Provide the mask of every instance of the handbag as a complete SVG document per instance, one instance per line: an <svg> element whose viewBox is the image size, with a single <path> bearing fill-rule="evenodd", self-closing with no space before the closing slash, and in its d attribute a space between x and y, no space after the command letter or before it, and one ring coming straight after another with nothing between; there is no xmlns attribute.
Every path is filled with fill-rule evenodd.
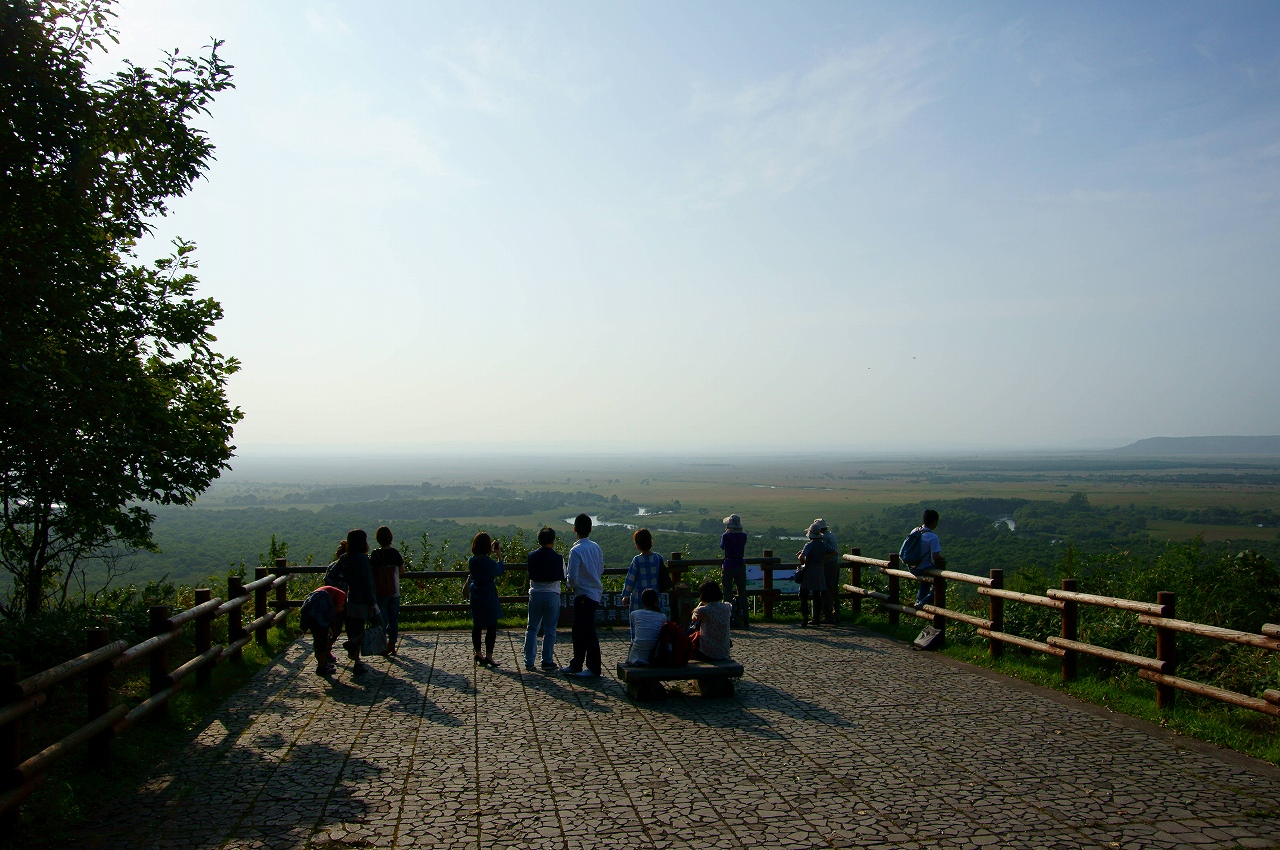
<svg viewBox="0 0 1280 850"><path fill-rule="evenodd" d="M798 584L802 583L808 565L803 564L798 566L793 575L793 581Z"/></svg>
<svg viewBox="0 0 1280 850"><path fill-rule="evenodd" d="M385 654L387 647L387 641L385 625L380 611L375 607L374 612L366 622L362 643L361 654L365 656L380 655Z"/></svg>

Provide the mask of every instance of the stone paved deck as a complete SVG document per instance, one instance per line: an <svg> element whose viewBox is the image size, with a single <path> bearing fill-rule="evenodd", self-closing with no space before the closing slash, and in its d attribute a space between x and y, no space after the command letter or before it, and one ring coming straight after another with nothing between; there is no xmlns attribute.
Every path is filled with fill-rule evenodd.
<svg viewBox="0 0 1280 850"><path fill-rule="evenodd" d="M735 654L748 668L733 700L707 700L691 695L635 706L612 676L585 682L520 672L519 632L500 635L501 670L473 669L468 633L423 633L404 636L401 654L354 681L345 667L332 682L314 676L309 641L301 639L223 707L182 755L157 772L116 815L103 819L81 846L183 848L338 848L412 846L448 848L826 848L1082 848L1273 847L1280 844L1280 771L1187 748L1171 739L853 629L806 632L778 625L735 636ZM624 632L604 633L606 668L624 654Z"/></svg>

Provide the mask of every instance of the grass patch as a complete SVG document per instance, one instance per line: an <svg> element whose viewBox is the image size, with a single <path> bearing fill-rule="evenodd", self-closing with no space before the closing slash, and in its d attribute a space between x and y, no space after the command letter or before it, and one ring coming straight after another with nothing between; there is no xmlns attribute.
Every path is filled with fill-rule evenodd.
<svg viewBox="0 0 1280 850"><path fill-rule="evenodd" d="M1063 693L1110 710L1154 723L1172 732L1227 748L1280 766L1280 719L1185 692L1177 692L1174 706L1167 710L1157 709L1155 685L1140 678L1132 669L1082 655L1078 657L1078 677L1072 682L1062 683L1060 660L1006 645L1003 656L995 659L990 657L985 639L959 637L953 641L949 624L948 642L943 655ZM923 626L923 620L891 627L884 617L864 613L854 621L856 625L901 640L912 641Z"/></svg>
<svg viewBox="0 0 1280 850"><path fill-rule="evenodd" d="M104 803L133 788L211 713L286 648L297 633L272 629L267 648L252 642L243 649L243 663L222 662L213 669L209 687L197 688L193 682L170 699L168 716L152 715L111 742L111 759L101 767L90 763L84 746L51 768L46 784L24 802L13 831L0 839L0 849L34 848L64 846L70 837L82 830ZM73 699L74 690L68 689L64 697L26 717L23 732L30 739L41 740L70 731L84 721L84 702ZM142 670L116 689L130 705L145 699L146 665L138 665ZM31 754L24 747L24 757Z"/></svg>

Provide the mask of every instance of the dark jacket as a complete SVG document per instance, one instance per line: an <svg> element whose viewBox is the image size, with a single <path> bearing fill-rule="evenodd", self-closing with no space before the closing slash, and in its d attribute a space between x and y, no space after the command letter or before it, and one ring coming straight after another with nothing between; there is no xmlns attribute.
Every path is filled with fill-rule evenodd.
<svg viewBox="0 0 1280 850"><path fill-rule="evenodd" d="M338 588L346 592L349 583L346 576L344 558L340 558L332 563L327 567L322 584Z"/></svg>
<svg viewBox="0 0 1280 850"><path fill-rule="evenodd" d="M564 558L552 548L540 547L529 554L527 560L529 580L541 582L560 581L565 580Z"/></svg>
<svg viewBox="0 0 1280 850"><path fill-rule="evenodd" d="M376 593L369 556L363 553L349 553L342 558L348 583L347 594L347 600L348 610L362 606L371 606L376 604Z"/></svg>

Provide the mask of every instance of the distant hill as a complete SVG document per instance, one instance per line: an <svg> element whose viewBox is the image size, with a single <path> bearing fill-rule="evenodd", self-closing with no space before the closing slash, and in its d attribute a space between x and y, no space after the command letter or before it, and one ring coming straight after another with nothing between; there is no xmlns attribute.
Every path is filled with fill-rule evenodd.
<svg viewBox="0 0 1280 850"><path fill-rule="evenodd" d="M1157 437L1140 440L1124 447L1111 450L1113 454L1148 456L1280 456L1280 436L1204 436L1200 437Z"/></svg>

